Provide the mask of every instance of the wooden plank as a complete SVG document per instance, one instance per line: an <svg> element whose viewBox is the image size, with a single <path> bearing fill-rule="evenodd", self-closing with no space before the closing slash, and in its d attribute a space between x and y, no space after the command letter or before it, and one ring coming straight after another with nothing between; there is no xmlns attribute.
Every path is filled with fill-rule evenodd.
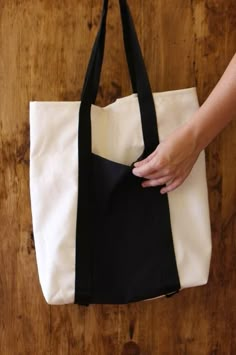
<svg viewBox="0 0 236 355"><path fill-rule="evenodd" d="M209 284L204 287L185 290L171 299L160 299L127 305L93 305L87 308L75 305L61 306L50 306L45 303L39 286L32 232L29 192L29 135L28 104L30 100L79 100L87 63L99 23L101 1L51 0L2 0L0 6L0 204L0 236L1 240L0 257L0 298L2 307L0 321L0 344L2 354L99 355L185 355L230 355L236 352L236 275L235 270L236 202L236 123L231 123L206 150L209 196L212 224L213 254ZM234 0L148 0L129 0L153 90L160 91L197 86L200 104L204 101L222 74L235 50L236 36L236 4ZM123 47L118 5L118 1L112 0L109 8L106 50L97 104L105 105L124 95L132 93Z"/></svg>

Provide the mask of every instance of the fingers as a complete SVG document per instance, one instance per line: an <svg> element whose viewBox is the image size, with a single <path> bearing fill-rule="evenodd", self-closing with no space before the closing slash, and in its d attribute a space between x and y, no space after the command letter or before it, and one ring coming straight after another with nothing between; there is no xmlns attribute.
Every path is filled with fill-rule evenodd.
<svg viewBox="0 0 236 355"><path fill-rule="evenodd" d="M171 180L171 177L169 176L165 176L160 178L155 179L151 179L147 181L142 182L142 187L152 187L166 184L167 183Z"/></svg>
<svg viewBox="0 0 236 355"><path fill-rule="evenodd" d="M178 173L178 176L176 166L172 164L172 169L167 158L167 161L157 154L157 149L146 158L141 161L135 163L132 172L136 176L145 178L146 180L142 182L142 187L146 188L147 187L152 187L164 185L166 184L166 186L162 187L160 191L161 194L164 194L174 190L181 185L184 180L183 176Z"/></svg>
<svg viewBox="0 0 236 355"><path fill-rule="evenodd" d="M153 180L153 179L155 180L164 178L169 179L166 181L169 181L172 175L173 178L173 172L169 171L171 170L163 169L163 168L156 171L151 174L146 176L145 174L144 178L146 179Z"/></svg>
<svg viewBox="0 0 236 355"><path fill-rule="evenodd" d="M159 193L164 194L170 192L174 190L178 187L183 183L184 179L178 178L172 178L172 179L169 177L164 177L159 179L154 179L146 181L142 183L142 187L146 188L147 187L153 187L162 185L166 184L166 186L161 189Z"/></svg>
<svg viewBox="0 0 236 355"><path fill-rule="evenodd" d="M164 194L169 192L172 191L178 187L182 184L182 181L179 179L175 179L173 180L172 180L170 184L163 188L162 188L160 192L162 193L160 194Z"/></svg>

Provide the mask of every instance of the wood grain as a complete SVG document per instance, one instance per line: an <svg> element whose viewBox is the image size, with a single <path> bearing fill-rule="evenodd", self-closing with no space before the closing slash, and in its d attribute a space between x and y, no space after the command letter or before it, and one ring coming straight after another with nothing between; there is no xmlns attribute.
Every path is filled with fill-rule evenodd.
<svg viewBox="0 0 236 355"><path fill-rule="evenodd" d="M128 305L94 305L86 308L75 305L61 306L49 306L44 302L38 279L32 230L29 191L29 128L28 109L30 100L79 100L87 62L98 25L101 6L101 1L89 0L34 0L1 0L0 5L0 223L0 299L1 303L0 330L0 348L3 355L183 355L232 355L236 353L236 272L235 268L236 252L236 121L232 122L206 149L208 183L212 225L213 254L208 286L185 290L173 298L142 302ZM236 4L234 0L129 0L148 71L153 91L160 91L197 86L200 104L204 102L223 72L235 51L236 35ZM123 48L118 7L118 1L112 0L110 4L106 51L97 104L106 105L118 97L132 93Z"/></svg>

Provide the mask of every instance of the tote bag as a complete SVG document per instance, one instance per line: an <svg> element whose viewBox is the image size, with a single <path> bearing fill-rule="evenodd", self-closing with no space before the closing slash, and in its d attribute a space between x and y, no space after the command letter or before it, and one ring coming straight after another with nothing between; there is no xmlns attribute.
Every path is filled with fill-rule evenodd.
<svg viewBox="0 0 236 355"><path fill-rule="evenodd" d="M133 91L130 96L120 98L103 108L95 104L100 78L104 49L108 0L104 0L100 25L88 66L80 102L30 102L30 192L36 256L40 282L45 299L50 304L63 304L74 303L84 305L97 303L120 304L151 299L165 295L169 296L184 288L207 284L211 252L211 236L204 150L201 152L190 174L181 186L169 193L162 195L159 186L151 188L141 188L142 179L132 173L133 163L143 159L153 152L159 143L173 131L188 120L199 107L196 87L152 93L130 11L125 0L119 0L125 49Z"/></svg>

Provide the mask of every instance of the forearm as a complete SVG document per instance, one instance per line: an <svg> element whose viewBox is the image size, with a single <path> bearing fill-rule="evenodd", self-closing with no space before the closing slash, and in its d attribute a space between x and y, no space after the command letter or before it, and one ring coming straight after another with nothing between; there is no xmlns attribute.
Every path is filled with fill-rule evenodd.
<svg viewBox="0 0 236 355"><path fill-rule="evenodd" d="M188 123L186 129L190 129L191 133L194 134L194 138L199 150L204 149L222 130L228 123L236 117L236 54L235 54L221 78L211 93L201 107L196 112Z"/></svg>

